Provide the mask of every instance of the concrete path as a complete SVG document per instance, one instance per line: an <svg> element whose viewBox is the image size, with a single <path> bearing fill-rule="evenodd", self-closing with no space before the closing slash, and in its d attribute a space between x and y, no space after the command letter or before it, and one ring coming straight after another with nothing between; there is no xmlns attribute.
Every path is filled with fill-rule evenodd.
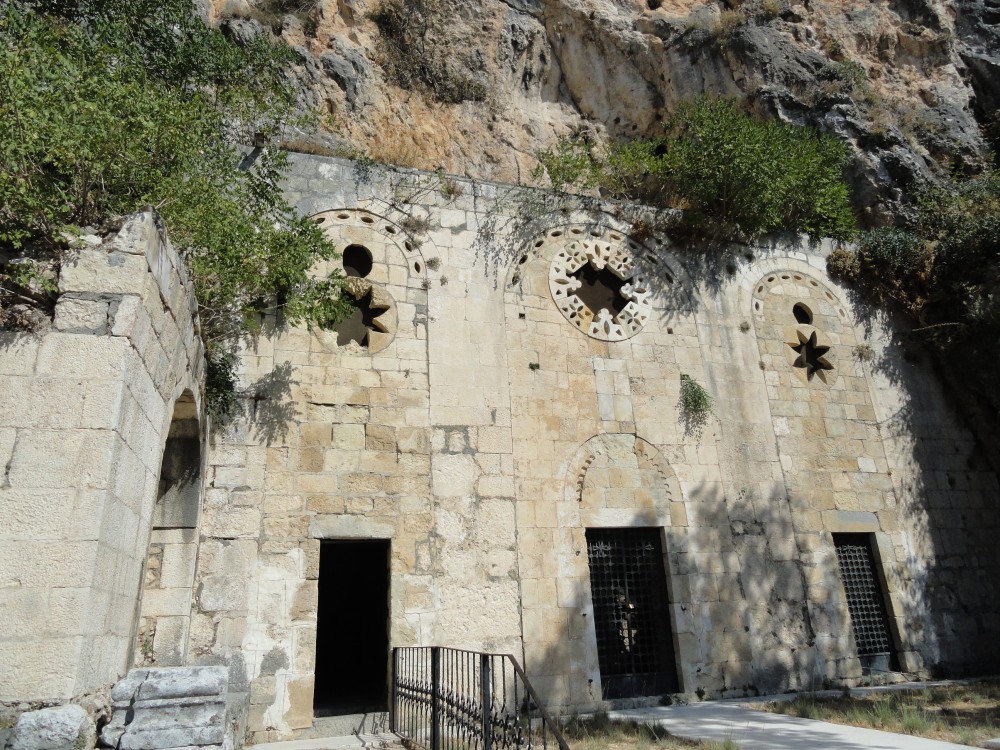
<svg viewBox="0 0 1000 750"><path fill-rule="evenodd" d="M662 726L672 734L685 738L719 742L730 739L743 750L969 750L968 746L875 730L835 724L749 709L737 702L715 701L688 705L628 709L609 712L612 719L637 721Z"/></svg>
<svg viewBox="0 0 1000 750"><path fill-rule="evenodd" d="M254 750L344 750L358 748L389 749L402 747L398 736L389 733L367 734L298 740L292 740L258 744L251 746Z"/></svg>

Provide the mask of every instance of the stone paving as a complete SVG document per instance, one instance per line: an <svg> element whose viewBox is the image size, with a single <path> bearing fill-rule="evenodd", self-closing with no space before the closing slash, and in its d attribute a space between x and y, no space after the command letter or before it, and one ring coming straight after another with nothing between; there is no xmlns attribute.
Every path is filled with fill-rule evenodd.
<svg viewBox="0 0 1000 750"><path fill-rule="evenodd" d="M659 725L678 737L717 742L732 740L743 750L957 750L968 746L918 737L801 718L751 709L744 700L715 701L686 705L629 709L610 712L611 719L635 721ZM762 697L761 702L794 698L790 695Z"/></svg>

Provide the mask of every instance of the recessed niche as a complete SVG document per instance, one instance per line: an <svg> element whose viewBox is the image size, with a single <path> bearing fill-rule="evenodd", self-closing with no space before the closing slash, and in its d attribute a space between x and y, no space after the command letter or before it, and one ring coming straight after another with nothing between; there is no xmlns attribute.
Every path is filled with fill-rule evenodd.
<svg viewBox="0 0 1000 750"><path fill-rule="evenodd" d="M365 278L371 273L373 266L373 258L371 253L364 245L353 244L344 249L342 256L342 262L346 276L351 277Z"/></svg>
<svg viewBox="0 0 1000 750"><path fill-rule="evenodd" d="M610 310L613 317L619 315L629 302L620 292L628 281L619 278L606 268L597 269L589 262L569 275L579 281L580 285L576 290L576 295L591 311Z"/></svg>
<svg viewBox="0 0 1000 750"><path fill-rule="evenodd" d="M793 315L797 323L805 325L813 324L813 315L809 308L804 304L800 302L795 304L792 309Z"/></svg>

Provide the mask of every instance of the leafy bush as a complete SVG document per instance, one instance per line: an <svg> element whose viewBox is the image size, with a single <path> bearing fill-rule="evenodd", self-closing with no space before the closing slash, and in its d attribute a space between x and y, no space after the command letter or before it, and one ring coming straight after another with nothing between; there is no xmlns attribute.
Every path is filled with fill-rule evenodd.
<svg viewBox="0 0 1000 750"><path fill-rule="evenodd" d="M445 11L440 0L383 0L376 10L368 16L380 31L379 62L389 77L402 89L426 92L439 102L455 104L465 101L485 101L488 92L485 82L474 74L477 67L470 56L463 57L454 47L451 35L454 20Z"/></svg>
<svg viewBox="0 0 1000 750"><path fill-rule="evenodd" d="M713 406L713 401L711 396L705 388L692 377L682 373L680 377L680 397L678 405L686 434L699 434L712 412Z"/></svg>
<svg viewBox="0 0 1000 750"><path fill-rule="evenodd" d="M856 228L842 171L848 155L845 145L812 129L778 122L761 122L742 110L736 100L701 98L681 105L664 125L666 136L614 144L600 152L587 140L570 138L538 156L554 187L597 187L612 197L639 200L654 206L685 208L685 225L695 233L717 238L746 239L780 229L803 231L813 236L850 237Z"/></svg>
<svg viewBox="0 0 1000 750"><path fill-rule="evenodd" d="M908 337L937 353L937 360L973 425L981 432L982 444L993 450L1000 404L996 384L1000 378L1000 362L996 355L996 343L1000 336L1000 173L990 172L975 178L951 178L925 188L917 195L915 217L905 229L881 229L862 235L856 255L856 281L863 293L876 302L895 302L909 313L913 325ZM1000 454L994 454L993 461L1000 461Z"/></svg>
<svg viewBox="0 0 1000 750"><path fill-rule="evenodd" d="M842 81L850 86L852 90L860 91L866 89L869 85L867 72L863 65L856 61L842 61L828 64L820 72L820 77Z"/></svg>
<svg viewBox="0 0 1000 750"><path fill-rule="evenodd" d="M910 311L921 325L960 339L972 331L995 337L1000 331L1000 311L996 302L1000 285L1000 173L990 172L973 179L952 178L924 188L917 196L915 221L906 229L879 229L862 234L857 254L858 277L870 295L880 299L893 299Z"/></svg>
<svg viewBox="0 0 1000 750"><path fill-rule="evenodd" d="M20 300L51 309L55 301L55 279L68 251L67 235L148 206L157 207L190 268L201 307L202 328L211 361L222 362L222 351L254 328L260 310L279 301L287 320L329 323L345 312L338 279L309 280L307 273L317 260L334 256L334 249L314 223L294 213L279 189L287 156L267 149L242 170L239 143L251 144L255 133L276 134L284 125L294 97L283 72L294 53L259 39L242 46L202 23L186 0L22 0L0 10L0 206L0 313Z"/></svg>
<svg viewBox="0 0 1000 750"><path fill-rule="evenodd" d="M847 280L853 280L859 275L861 270L860 261L856 252L845 248L837 248L828 255L826 263L827 271L832 277Z"/></svg>

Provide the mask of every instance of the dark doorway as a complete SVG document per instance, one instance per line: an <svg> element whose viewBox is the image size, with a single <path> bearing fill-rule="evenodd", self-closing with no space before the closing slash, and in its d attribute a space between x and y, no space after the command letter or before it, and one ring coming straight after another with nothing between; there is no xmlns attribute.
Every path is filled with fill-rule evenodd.
<svg viewBox="0 0 1000 750"><path fill-rule="evenodd" d="M587 529L586 534L599 662L604 699L661 695L679 690L674 653L663 554L659 528L632 529Z"/></svg>
<svg viewBox="0 0 1000 750"><path fill-rule="evenodd" d="M325 540L321 542L314 703L314 716L343 715L387 710L387 670L389 658L389 544L388 540L362 541L343 541Z"/></svg>
<svg viewBox="0 0 1000 750"><path fill-rule="evenodd" d="M882 583L877 574L876 560L873 552L871 535L860 533L833 534L834 542L859 658L864 674L898 671L897 657L889 627L885 595Z"/></svg>

